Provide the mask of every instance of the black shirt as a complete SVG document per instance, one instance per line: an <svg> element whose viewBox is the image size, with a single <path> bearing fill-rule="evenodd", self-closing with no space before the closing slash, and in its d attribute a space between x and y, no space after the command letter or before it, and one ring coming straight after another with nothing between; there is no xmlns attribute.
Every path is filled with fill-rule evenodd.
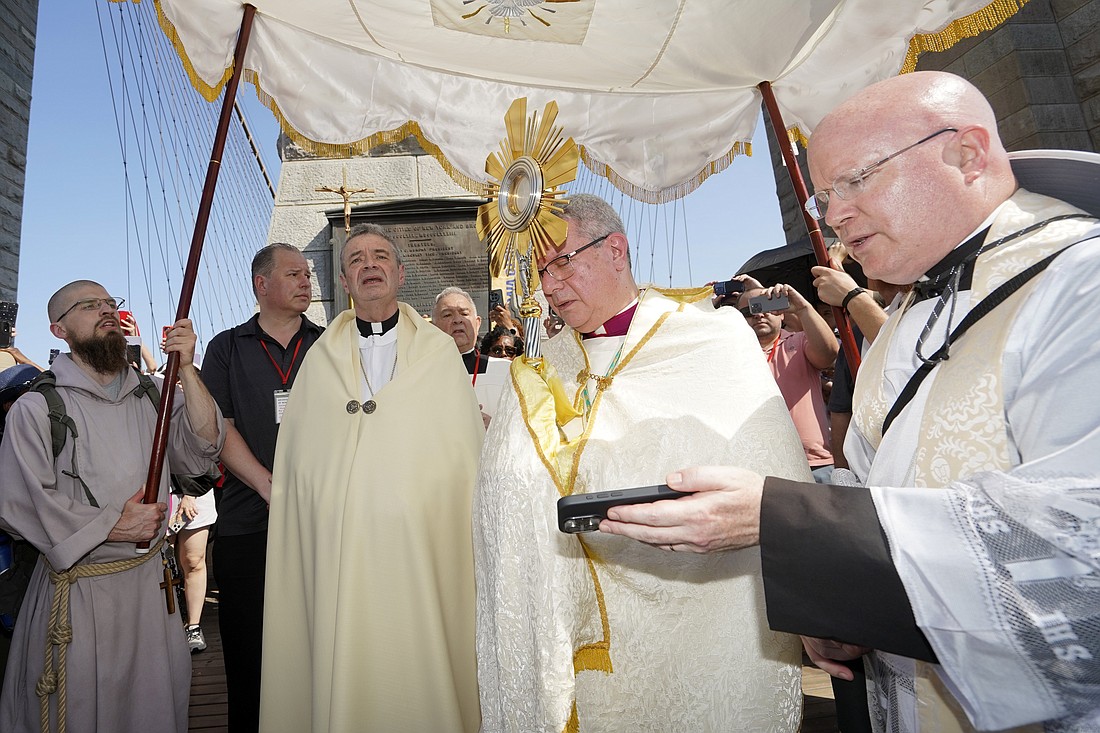
<svg viewBox="0 0 1100 733"><path fill-rule="evenodd" d="M461 355L463 362L468 374L473 375L476 366L477 373L486 373L489 357L472 348L471 350Z"/></svg>
<svg viewBox="0 0 1100 733"><path fill-rule="evenodd" d="M323 329L302 316L302 324L285 349L259 327L258 314L246 322L219 334L210 341L202 366L201 378L226 418L230 418L257 460L269 470L273 467L278 427L275 421L275 391L291 388L308 350L319 338ZM263 498L227 470L224 488L216 495L218 512L217 533L224 535L239 535L266 531L269 511Z"/></svg>

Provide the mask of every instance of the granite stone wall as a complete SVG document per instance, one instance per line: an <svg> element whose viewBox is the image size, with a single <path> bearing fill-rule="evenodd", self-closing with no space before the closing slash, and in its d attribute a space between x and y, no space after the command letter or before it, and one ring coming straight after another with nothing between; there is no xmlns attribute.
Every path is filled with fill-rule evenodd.
<svg viewBox="0 0 1100 733"><path fill-rule="evenodd" d="M17 300L18 269L31 95L38 8L38 0L4 0L0 7L0 113L0 300Z"/></svg>
<svg viewBox="0 0 1100 733"><path fill-rule="evenodd" d="M373 193L352 196L352 204L377 203L415 198L464 199L476 198L453 181L433 157L425 153L414 137L398 143L377 146L366 155L347 159L316 158L309 155L283 135L278 145L282 162L274 209L267 242L285 242L301 248L315 275L314 300L307 314L316 323L324 324L347 306L346 295L339 284L333 252L344 241L342 228L335 237L331 234L326 213L344 208L340 195L315 191L321 187L340 188L346 170L347 189L371 188Z"/></svg>

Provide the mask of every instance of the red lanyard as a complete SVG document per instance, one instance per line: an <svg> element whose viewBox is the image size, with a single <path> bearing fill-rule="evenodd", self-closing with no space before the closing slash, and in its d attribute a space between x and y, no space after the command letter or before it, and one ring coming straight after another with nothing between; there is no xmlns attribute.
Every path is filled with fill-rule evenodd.
<svg viewBox="0 0 1100 733"><path fill-rule="evenodd" d="M780 335L777 335L770 348L767 353L767 362L770 363L772 362L774 358L777 345L780 339Z"/></svg>
<svg viewBox="0 0 1100 733"><path fill-rule="evenodd" d="M476 383L478 375L478 369L480 361L480 353L476 348L474 351L475 357L475 361L473 374L472 379L472 386L476 387Z"/></svg>
<svg viewBox="0 0 1100 733"><path fill-rule="evenodd" d="M276 361L271 355L265 342L261 338L261 345L278 373L283 387L285 388L292 372L303 339L299 338L294 350L289 368L285 374Z"/></svg>

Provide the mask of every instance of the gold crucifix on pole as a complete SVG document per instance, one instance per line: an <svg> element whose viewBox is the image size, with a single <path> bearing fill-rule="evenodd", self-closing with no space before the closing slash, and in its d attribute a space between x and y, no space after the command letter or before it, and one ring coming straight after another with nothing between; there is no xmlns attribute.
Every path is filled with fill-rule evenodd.
<svg viewBox="0 0 1100 733"><path fill-rule="evenodd" d="M314 191L332 193L342 196L344 207L344 212L345 234L350 234L351 197L356 194L363 193L375 193L374 189L368 188L352 189L348 189L347 184L347 173L346 166L344 166L342 176L343 182L339 188L325 187L318 187Z"/></svg>

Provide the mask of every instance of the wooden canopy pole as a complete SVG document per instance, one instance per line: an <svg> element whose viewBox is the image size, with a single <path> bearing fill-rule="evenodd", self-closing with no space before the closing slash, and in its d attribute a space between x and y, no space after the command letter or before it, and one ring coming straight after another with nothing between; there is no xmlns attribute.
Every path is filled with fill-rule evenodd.
<svg viewBox="0 0 1100 733"><path fill-rule="evenodd" d="M219 120L198 211L188 259L183 277L179 302L176 313L176 321L188 317L214 195L236 95L244 66L244 58L256 9L253 5L246 4L235 49L232 74L225 87ZM142 503L155 503L158 497L174 395L174 388L178 375L180 357L178 352L171 352L168 358L149 466ZM138 544L139 551L148 548L149 542Z"/></svg>
<svg viewBox="0 0 1100 733"><path fill-rule="evenodd" d="M817 262L821 266L832 267L818 221L804 209L809 195L777 104L769 82L761 82L758 86L763 96L765 108L774 128L782 155L799 204L799 208L806 224ZM853 380L861 362L859 349L846 312L841 307L832 306L834 317Z"/></svg>

